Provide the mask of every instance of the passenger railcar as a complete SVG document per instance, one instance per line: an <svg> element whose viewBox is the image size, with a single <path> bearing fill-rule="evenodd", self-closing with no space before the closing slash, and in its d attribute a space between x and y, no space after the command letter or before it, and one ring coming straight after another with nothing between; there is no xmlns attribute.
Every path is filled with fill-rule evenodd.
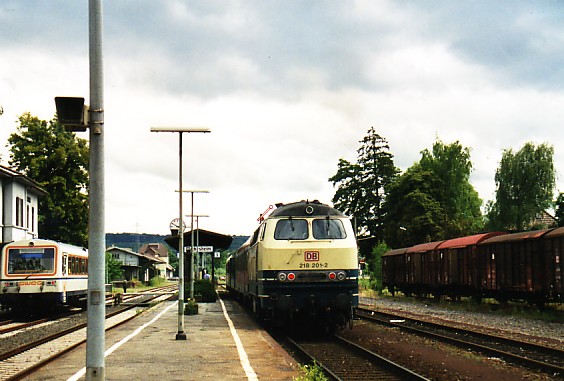
<svg viewBox="0 0 564 381"><path fill-rule="evenodd" d="M316 323L334 327L343 326L352 321L354 307L358 306L358 257L356 239L350 219L337 210L318 201L303 201L285 205L279 204L267 218L263 220L248 241L227 261L227 288L252 306L253 312L260 318L273 321L278 325L301 318L305 318Z"/></svg>
<svg viewBox="0 0 564 381"><path fill-rule="evenodd" d="M7 243L2 249L0 265L0 305L4 308L9 308L19 311L30 311L47 308L60 304L67 304L76 306L85 307L86 302L88 275L88 251L84 248L48 240L35 239Z"/></svg>

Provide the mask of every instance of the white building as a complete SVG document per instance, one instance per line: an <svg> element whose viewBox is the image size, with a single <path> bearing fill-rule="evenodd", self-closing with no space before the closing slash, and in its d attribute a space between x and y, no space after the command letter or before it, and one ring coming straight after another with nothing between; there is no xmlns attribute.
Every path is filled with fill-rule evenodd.
<svg viewBox="0 0 564 381"><path fill-rule="evenodd" d="M160 276L160 271L157 266L166 265L160 258L135 252L128 248L122 248L113 246L105 250L110 253L115 260L119 261L124 272L124 276L125 280L137 280L147 282L152 278L156 276Z"/></svg>
<svg viewBox="0 0 564 381"><path fill-rule="evenodd" d="M35 238L38 238L38 198L47 194L38 184L24 175L4 166L0 166L0 198L2 201L0 205L0 212L2 216L0 238L1 243Z"/></svg>

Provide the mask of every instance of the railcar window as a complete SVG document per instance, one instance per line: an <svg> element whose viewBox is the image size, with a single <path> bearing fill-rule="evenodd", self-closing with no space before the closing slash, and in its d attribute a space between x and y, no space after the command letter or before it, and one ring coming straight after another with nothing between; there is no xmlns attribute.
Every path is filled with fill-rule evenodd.
<svg viewBox="0 0 564 381"><path fill-rule="evenodd" d="M87 258L76 257L74 256L69 256L69 274L74 274L72 275L81 274L87 274L88 270L88 262Z"/></svg>
<svg viewBox="0 0 564 381"><path fill-rule="evenodd" d="M277 240L304 240L308 238L308 225L306 220L302 219L282 219L277 222L275 230L274 237Z"/></svg>
<svg viewBox="0 0 564 381"><path fill-rule="evenodd" d="M313 235L315 239L342 239L346 238L346 233L342 221L337 219L327 219L315 219L312 225Z"/></svg>
<svg viewBox="0 0 564 381"><path fill-rule="evenodd" d="M24 248L20 249L8 249L8 274L27 274L50 273L54 273L54 265L55 261L54 258L55 248Z"/></svg>

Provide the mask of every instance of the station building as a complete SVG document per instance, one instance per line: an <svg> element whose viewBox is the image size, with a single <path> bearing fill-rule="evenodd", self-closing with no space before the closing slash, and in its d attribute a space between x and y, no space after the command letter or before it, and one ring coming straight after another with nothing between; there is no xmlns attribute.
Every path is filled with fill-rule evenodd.
<svg viewBox="0 0 564 381"><path fill-rule="evenodd" d="M38 205L39 197L47 195L47 192L41 188L39 184L26 176L12 169L0 165L0 209L1 219L0 242L4 243L21 240L38 238Z"/></svg>

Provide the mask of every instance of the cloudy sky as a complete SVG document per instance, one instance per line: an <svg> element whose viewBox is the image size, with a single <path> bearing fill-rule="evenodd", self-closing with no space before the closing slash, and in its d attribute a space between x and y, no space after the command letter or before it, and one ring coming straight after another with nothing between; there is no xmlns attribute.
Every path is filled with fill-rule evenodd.
<svg viewBox="0 0 564 381"><path fill-rule="evenodd" d="M485 201L494 198L494 175L504 148L518 149L526 142L554 144L558 191L564 191L564 133L564 3L559 1L406 1L370 0L346 1L196 1L117 0L104 2L104 78L106 185L106 232L168 233L168 223L178 215L178 134L150 133L151 126L208 127L212 133L184 135L184 189L210 190L210 194L196 194L194 213L210 215L200 220L200 227L228 234L250 234L257 224L256 219L270 204L316 198L329 204L335 191L328 180L336 171L339 157L355 162L359 143L371 126L389 142L396 166L404 170L420 159L420 151L431 147L437 137L446 143L457 141L472 150L472 183ZM0 147L4 166L9 155L5 147L9 134L15 131L17 117L27 111L47 121L54 117L54 96L83 96L89 100L88 50L88 5L86 0L3 0L0 5L0 104L5 112L0 118ZM189 197L185 197L185 214L190 214Z"/></svg>

